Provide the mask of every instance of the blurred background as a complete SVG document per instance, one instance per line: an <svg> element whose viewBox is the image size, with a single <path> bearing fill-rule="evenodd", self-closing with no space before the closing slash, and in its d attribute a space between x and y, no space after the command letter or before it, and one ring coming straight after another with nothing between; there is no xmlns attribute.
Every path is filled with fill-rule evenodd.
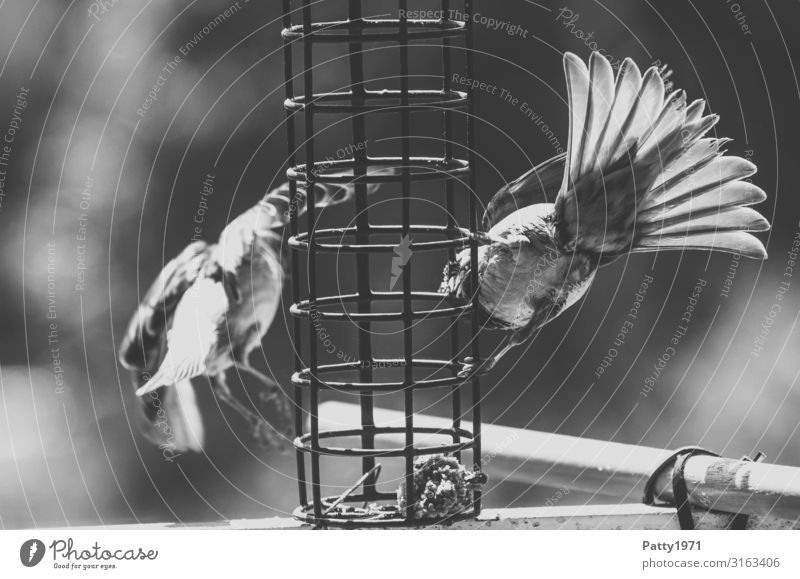
<svg viewBox="0 0 800 579"><path fill-rule="evenodd" d="M205 454L185 454L170 462L133 427L134 393L114 354L131 313L158 271L193 238L215 240L227 222L284 179L286 148L280 3L238 0L107 2L72 1L0 4L0 260L4 272L0 279L0 526L10 528L172 520L190 521L286 515L297 503L294 455L258 448L237 416L219 408L205 384L196 385L210 434ZM716 134L734 139L728 149L760 166L754 181L769 194L760 209L775 225L764 239L771 257L765 264L722 254L679 252L635 256L602 269L585 299L540 332L533 342L507 356L484 383L485 422L667 448L699 443L734 458L760 448L773 462L800 466L797 317L800 310L800 278L793 279L792 243L800 230L798 115L800 93L792 56L800 56L796 36L787 28L800 18L797 2L659 0L648 2L491 2L475 1L475 77L499 90L475 91L478 194L484 204L501 185L566 146L568 123L561 53L572 50L584 58L598 48L614 63L630 55L639 65L668 64L675 84L722 116ZM293 367L288 318L280 313L253 362L286 386ZM485 495L486 507L542 505L555 490L493 479ZM317 52L316 90L342 90L348 72L345 48L328 47ZM319 155L332 157L352 143L349 122L333 118L317 127ZM389 78L370 87L397 87L397 48L375 46L366 59L368 76ZM434 252L412 258L414 289L436 290L445 256ZM352 262L333 258L318 265L328 294L352 289ZM414 88L428 87L438 68L438 51L421 45L411 50ZM420 189L415 218L422 222L444 222L440 191ZM370 123L368 150L379 155L398 132L397 121L387 118ZM391 187L375 200L372 219L389 223L398 218ZM418 155L435 151L437 124L416 122ZM356 354L353 327L335 329L336 350L352 359ZM375 327L382 353L398 355L401 341L392 328ZM331 0L314 5L315 20L340 19L347 4ZM419 411L445 416L448 402L434 391L421 396ZM373 288L388 289L391 260L373 261ZM397 15L396 2L365 1L365 15ZM432 324L414 335L431 351L444 326ZM324 223L349 224L352 208L326 210ZM570 492L561 505L605 500ZM635 321L621 342L617 334L637 302ZM357 464L336 474L343 485L355 479ZM237 393L258 391L258 384L230 381ZM673 353L666 350L679 325L687 327ZM488 352L500 337L485 331L482 349ZM385 396L377 405L400 409L403 400ZM694 305L689 301L699 280L705 283ZM463 52L456 50L457 71L463 72ZM431 8L430 2L412 2L413 9ZM210 176L214 192L203 191Z"/></svg>

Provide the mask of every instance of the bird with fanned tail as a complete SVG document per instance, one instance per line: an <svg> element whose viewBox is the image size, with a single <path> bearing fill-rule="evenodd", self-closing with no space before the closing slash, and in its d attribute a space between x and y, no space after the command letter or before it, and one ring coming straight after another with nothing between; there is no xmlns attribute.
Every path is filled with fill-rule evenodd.
<svg viewBox="0 0 800 579"><path fill-rule="evenodd" d="M529 339L540 328L578 301L587 291L599 267L629 253L669 250L727 251L751 258L766 259L765 246L751 233L769 230L769 222L750 206L766 200L765 192L747 180L757 169L749 160L724 154L729 139L706 136L718 121L718 116L704 114L704 100L687 101L686 92L672 89L666 69L653 67L642 74L631 58L623 61L615 78L610 62L596 51L586 64L574 54L566 53L564 59L570 117L567 151L540 164L498 191L487 207L478 241L478 288L471 288L470 250L463 250L445 269L440 291L467 300L477 291L481 317L488 327L504 329L507 334L495 354L478 365L468 358L462 376L488 371L505 352Z"/></svg>

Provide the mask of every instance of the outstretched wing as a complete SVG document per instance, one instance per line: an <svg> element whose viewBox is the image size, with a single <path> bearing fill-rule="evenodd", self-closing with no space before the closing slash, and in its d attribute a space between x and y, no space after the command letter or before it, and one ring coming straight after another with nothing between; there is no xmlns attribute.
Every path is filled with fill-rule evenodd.
<svg viewBox="0 0 800 579"><path fill-rule="evenodd" d="M212 247L201 241L196 241L187 246L180 254L168 263L148 290L129 323L123 340L118 351L119 359L123 366L133 371L154 371L160 364L167 333L176 307L183 295L196 279L199 273L207 267L211 259Z"/></svg>
<svg viewBox="0 0 800 579"><path fill-rule="evenodd" d="M744 180L757 170L752 163L741 158L724 156L722 148L728 140L703 137L718 121L717 115L703 115L704 103L701 99L687 106L685 93L678 89L667 96L662 70L652 67L643 76L630 58L623 61L615 82L610 63L596 51L591 56L588 67L574 54L566 53L564 59L570 110L570 131L565 170L555 209L556 225L563 246L613 258L627 251L655 251L661 249L701 249L737 252L750 257L767 257L760 240L746 232L768 230L769 224L762 216L748 206L764 200L767 194Z"/></svg>
<svg viewBox="0 0 800 579"><path fill-rule="evenodd" d="M559 191L563 179L566 157L566 153L562 153L540 164L500 189L493 197L487 207L483 217L483 227L485 232L511 213L527 206L540 203L553 203Z"/></svg>
<svg viewBox="0 0 800 579"><path fill-rule="evenodd" d="M133 385L137 389L154 374L161 364L166 351L167 335L178 303L200 274L210 266L212 247L200 240L189 245L165 266L151 286L130 321L118 352L120 363L132 372ZM203 427L191 384L188 380L178 383L172 388L161 388L158 392L144 398L137 397L139 411L135 415L135 419L142 433L155 444L172 443L178 451L193 450L200 451L203 439ZM166 418L172 431L167 432L159 423L159 413Z"/></svg>

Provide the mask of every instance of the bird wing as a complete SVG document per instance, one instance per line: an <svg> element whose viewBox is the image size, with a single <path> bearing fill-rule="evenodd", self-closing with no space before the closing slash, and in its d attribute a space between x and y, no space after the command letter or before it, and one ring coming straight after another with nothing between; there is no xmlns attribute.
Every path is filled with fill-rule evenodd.
<svg viewBox="0 0 800 579"><path fill-rule="evenodd" d="M133 373L134 387L139 388L161 365L165 351L168 331L178 304L188 289L208 266L212 259L213 247L200 240L190 244L166 265L146 293L128 325L125 336L118 350L120 362ZM134 417L143 434L155 444L172 444L177 451L200 450L203 442L203 426L191 383L187 380L178 383L172 388L153 393L147 397L137 399L140 410ZM170 430L164 430L163 421L169 425Z"/></svg>
<svg viewBox="0 0 800 579"><path fill-rule="evenodd" d="M755 166L743 158L725 156L722 147L728 140L704 137L718 121L717 115L703 115L705 103L700 99L687 106L685 91L679 90L666 94L663 69L652 67L643 75L630 58L623 61L615 82L611 65L603 56L596 52L591 55L588 68L575 54L566 53L564 59L570 110L569 140L562 183L556 200L555 223L560 241L564 246L612 258L628 251L649 251L692 248L735 252L751 257L767 257L760 240L746 232L769 229L768 221L747 206L767 199L764 191L744 180L756 172Z"/></svg>
<svg viewBox="0 0 800 579"><path fill-rule="evenodd" d="M161 355L176 306L184 294L212 258L212 247L202 241L197 241L190 244L164 267L145 295L129 323L123 340L118 351L119 359L123 366L134 371L154 370L161 363Z"/></svg>
<svg viewBox="0 0 800 579"><path fill-rule="evenodd" d="M487 231L509 214L527 206L540 203L552 203L559 191L563 179L566 156L565 152L538 165L503 187L494 195L487 207L483 217L483 229Z"/></svg>
<svg viewBox="0 0 800 579"><path fill-rule="evenodd" d="M228 344L221 344L219 339L230 304L222 280L209 277L201 277L188 288L179 301L175 310L171 326L167 334L167 349L158 370L145 385L136 390L139 397L163 386L167 386L208 373L207 361L225 350Z"/></svg>

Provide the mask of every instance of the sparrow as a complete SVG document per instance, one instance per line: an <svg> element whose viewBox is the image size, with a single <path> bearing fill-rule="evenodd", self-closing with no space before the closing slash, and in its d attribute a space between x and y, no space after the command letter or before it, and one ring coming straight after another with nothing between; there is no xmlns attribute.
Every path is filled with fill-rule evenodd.
<svg viewBox="0 0 800 579"><path fill-rule="evenodd" d="M726 139L706 136L718 121L718 115L704 114L704 100L688 103L684 90L673 90L665 68L650 67L643 75L632 59L624 59L615 78L611 65L600 53L594 51L587 64L569 52L563 57L570 111L568 150L538 165L498 191L487 206L480 231L474 237L478 242L478 288L472 288L470 250L465 248L445 268L439 292L470 301L476 291L481 322L506 332L500 347L478 367L468 357L461 376L489 371L507 351L527 341L534 333L578 301L587 292L599 268L627 254L668 250L725 251L760 260L768 256L762 243L750 233L769 230L769 222L749 206L766 200L765 192L747 180L757 169L749 160L725 154Z"/></svg>
<svg viewBox="0 0 800 579"><path fill-rule="evenodd" d="M159 446L175 451L202 451L206 433L191 380L206 377L217 397L245 419L253 436L264 446L282 446L278 436L263 417L233 396L226 382L226 374L231 368L252 375L265 386L260 399L275 404L287 432L291 414L290 404L275 381L253 367L249 361L250 354L259 347L278 310L285 278L285 250L280 229L288 223L292 209L299 215L305 212L307 193L304 183L298 183L293 199L287 183L269 192L256 204L227 224L215 245L195 240L164 267L148 291L131 319L118 351L119 362L132 373L141 412L139 418L144 435ZM353 185L334 186L314 184L316 206L320 208L347 201L355 195Z"/></svg>

